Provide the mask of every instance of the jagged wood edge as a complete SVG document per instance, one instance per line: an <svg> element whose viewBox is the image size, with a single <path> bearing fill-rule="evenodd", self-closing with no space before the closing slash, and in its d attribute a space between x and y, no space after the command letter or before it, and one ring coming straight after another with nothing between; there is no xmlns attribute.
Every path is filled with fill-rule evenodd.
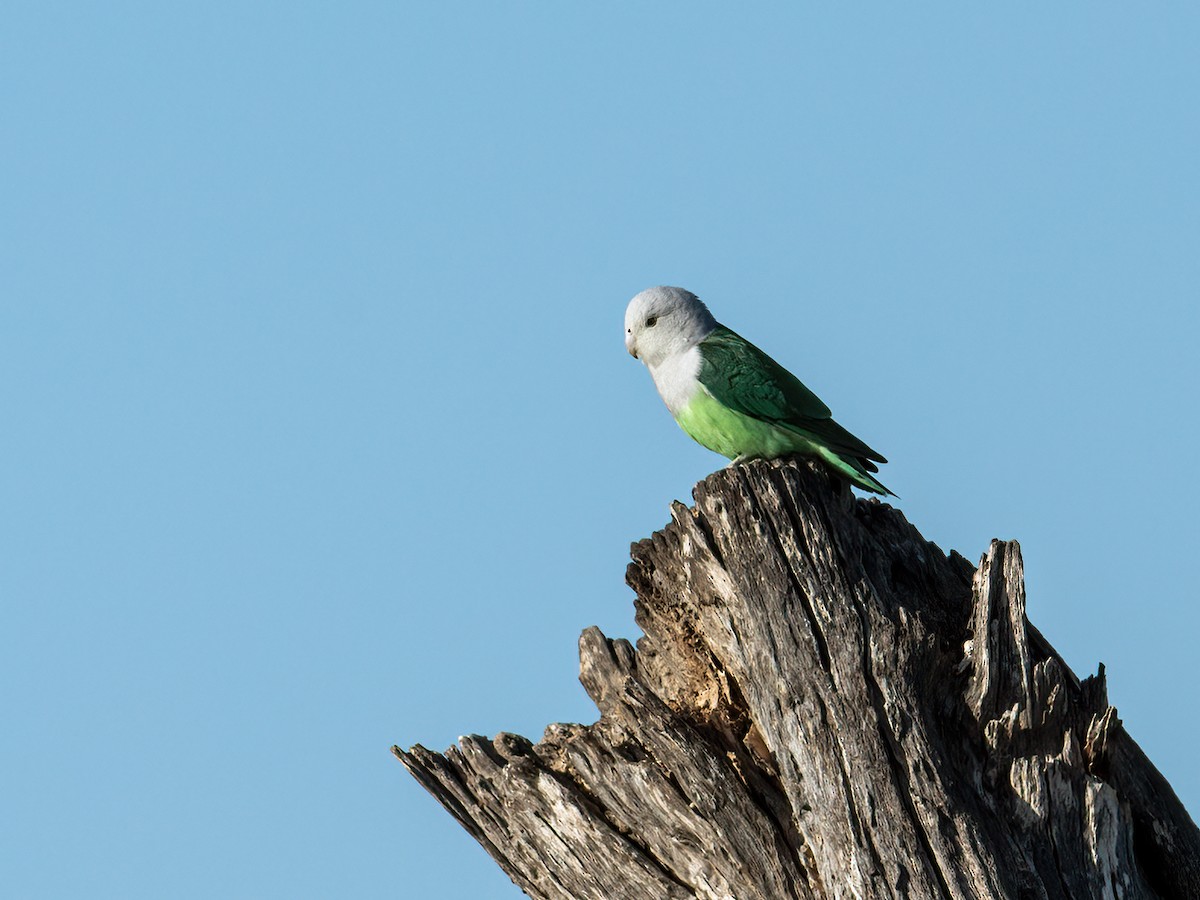
<svg viewBox="0 0 1200 900"><path fill-rule="evenodd" d="M1197 896L1200 839L1186 811L1107 706L1102 678L1080 681L1025 619L1018 547L994 541L968 589L971 566L955 554L945 558L895 511L877 503L857 501L800 466L762 463L719 472L697 486L695 510L676 505L672 525L636 545L628 579L638 592L639 652L589 629L581 642L582 679L604 715L594 726L552 726L538 746L515 736L471 737L442 757L419 747L397 754L531 896L659 896L719 896L740 878L738 896L837 896L847 887L879 897L901 887L917 896L1017 896L1062 867L1060 847L1078 847L1084 835L1060 824L1085 813L1081 806L1049 820L1050 844L993 837L986 851L975 840L978 829L964 826L947 841L937 808L936 770L922 764L928 753L946 752L941 726L906 731L869 685L887 642L871 640L878 632L926 617L935 621L934 635L958 617L1000 642L964 641L957 672L966 679L961 696L976 725L980 772L993 771L992 792L1006 788L994 777L1007 765L1017 779L1002 796L1072 797L1088 777L1083 803L1112 821L1089 832L1108 855L1060 886L1075 896L1100 896L1101 882L1125 879L1132 896ZM844 770L813 773L784 758L782 781L777 750L791 747L773 728L746 715L747 702L729 642L717 654L701 636L712 637L714 603L672 604L655 580L673 572L730 600L738 535L754 535L777 545L776 565L736 573L746 594L780 598L810 629L792 643L836 685L837 661L829 655L830 631L840 647L858 648L858 671L841 678L848 688L863 679L854 707L872 709L881 736L870 771L889 772L897 810L894 852L880 854L855 811L864 794ZM773 833L761 846L772 848L777 862L733 854L725 867L705 859L704 833L729 838L738 828L713 830L696 801L692 778L678 779L678 770L705 774L695 784L737 785L755 810L744 815ZM905 550L891 559L923 562L898 578L923 602L886 616L888 598L871 593L899 573L867 572L881 555L862 552L871 536ZM802 781L815 781L844 802L847 818L840 828L804 830ZM1042 780L1021 781L1034 730L1054 725L1067 735ZM639 806L613 786L635 772L646 797L675 797L695 814L680 820L664 799ZM655 734L687 736L672 748L651 748ZM967 824L1001 811L973 809L966 793ZM826 884L849 847L850 871ZM745 879L768 871L775 884L756 883L748 894ZM654 841L657 832L689 835L693 840ZM746 497L732 511L722 501L728 497ZM770 720L760 696L749 704ZM1119 837L1132 831L1139 848ZM916 863L899 871L897 857Z"/></svg>

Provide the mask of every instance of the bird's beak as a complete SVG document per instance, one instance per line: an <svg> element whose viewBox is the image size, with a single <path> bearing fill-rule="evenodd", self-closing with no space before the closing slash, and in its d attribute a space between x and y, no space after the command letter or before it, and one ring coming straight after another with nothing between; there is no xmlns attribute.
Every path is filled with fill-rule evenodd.
<svg viewBox="0 0 1200 900"><path fill-rule="evenodd" d="M625 344L628 352L634 359L640 359L636 348L636 343L631 334L626 339Z"/></svg>

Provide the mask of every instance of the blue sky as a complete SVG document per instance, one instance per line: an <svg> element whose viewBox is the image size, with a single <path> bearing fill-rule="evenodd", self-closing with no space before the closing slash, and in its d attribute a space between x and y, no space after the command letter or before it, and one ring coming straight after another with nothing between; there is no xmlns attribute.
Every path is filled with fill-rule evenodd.
<svg viewBox="0 0 1200 900"><path fill-rule="evenodd" d="M666 523L668 504L723 462L680 434L620 339L624 304L638 289L664 282L696 290L720 318L797 372L847 426L892 459L882 476L925 536L976 560L994 535L1023 543L1031 618L1082 675L1104 660L1121 717L1193 811L1200 808L1196 717L1177 714L1195 693L1198 391L1200 148L1196 9L1093 4L989 8L941 3L839 10L675 4L41 4L7 9L0 37L0 405L6 425L0 441L0 713L0 881L13 898L515 897L521 894L387 753L392 742L443 748L464 732L539 734L550 721L592 721L596 714L577 683L576 637L587 625L635 638L624 568L630 543Z"/></svg>

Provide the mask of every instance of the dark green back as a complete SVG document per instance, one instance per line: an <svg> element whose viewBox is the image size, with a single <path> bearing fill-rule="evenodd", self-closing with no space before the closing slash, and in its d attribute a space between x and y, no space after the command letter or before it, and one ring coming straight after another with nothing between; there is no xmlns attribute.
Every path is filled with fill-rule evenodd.
<svg viewBox="0 0 1200 900"><path fill-rule="evenodd" d="M828 407L792 374L751 343L724 326L719 326L699 345L703 360L699 380L720 403L743 414L789 427L817 438L838 453L886 463L884 458L835 422Z"/></svg>

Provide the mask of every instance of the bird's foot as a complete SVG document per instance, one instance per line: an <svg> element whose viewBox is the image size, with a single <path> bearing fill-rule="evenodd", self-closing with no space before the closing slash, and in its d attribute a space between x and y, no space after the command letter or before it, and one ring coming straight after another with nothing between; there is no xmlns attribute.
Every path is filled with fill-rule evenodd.
<svg viewBox="0 0 1200 900"><path fill-rule="evenodd" d="M736 457L729 462L726 466L726 468L731 468L737 465L747 463L760 457L752 455L743 454Z"/></svg>

